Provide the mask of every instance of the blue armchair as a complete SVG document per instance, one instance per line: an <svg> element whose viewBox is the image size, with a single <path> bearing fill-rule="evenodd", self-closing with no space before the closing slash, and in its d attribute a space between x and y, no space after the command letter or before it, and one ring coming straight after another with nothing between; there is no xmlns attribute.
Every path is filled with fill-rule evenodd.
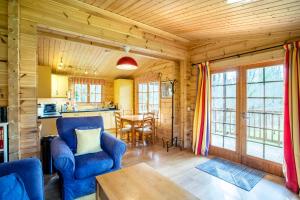
<svg viewBox="0 0 300 200"><path fill-rule="evenodd" d="M126 144L107 133L104 132L103 120L102 117L77 117L75 118L58 118L56 123L59 136L52 141L51 146L51 151L55 167L59 175L62 182L62 196L64 200L69 200L93 193L96 191L96 181L95 176L117 170L121 168L121 161L126 149ZM75 129L80 127L91 128L101 128L101 147L103 151L76 156L77 141L75 131Z"/></svg>
<svg viewBox="0 0 300 200"><path fill-rule="evenodd" d="M35 158L30 158L26 159L0 164L0 177L13 173L16 173L21 178L28 196L31 200L43 200L44 198L44 193L43 174L41 164L39 160Z"/></svg>

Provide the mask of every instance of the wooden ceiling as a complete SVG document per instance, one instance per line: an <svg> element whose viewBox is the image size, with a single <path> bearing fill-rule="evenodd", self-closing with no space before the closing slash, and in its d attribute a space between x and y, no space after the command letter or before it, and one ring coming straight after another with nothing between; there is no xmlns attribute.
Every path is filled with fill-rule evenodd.
<svg viewBox="0 0 300 200"><path fill-rule="evenodd" d="M52 68L52 72L72 75L79 76L83 75L88 76L95 76L105 78L124 78L132 76L136 71L130 71L120 70L115 67L118 59L125 55L129 55L137 61L139 68L143 68L166 61L130 53L127 54L124 52L103 48L78 42L70 41L62 39L48 37L40 35L38 41L38 64L44 66L49 66ZM61 59L62 58L64 66L62 69L58 69L58 65ZM84 74L86 70L89 74Z"/></svg>
<svg viewBox="0 0 300 200"><path fill-rule="evenodd" d="M228 36L238 36L263 33L275 33L278 31L300 30L300 0L246 0L235 3L227 3L227 0L79 0L84 2L126 17L160 29L185 38L192 41L208 38L214 38Z"/></svg>

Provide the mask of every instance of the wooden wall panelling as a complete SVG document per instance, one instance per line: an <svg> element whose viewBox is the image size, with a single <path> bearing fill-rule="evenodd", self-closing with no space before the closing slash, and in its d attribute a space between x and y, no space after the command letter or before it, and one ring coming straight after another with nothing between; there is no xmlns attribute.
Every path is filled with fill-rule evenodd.
<svg viewBox="0 0 300 200"><path fill-rule="evenodd" d="M249 40L247 39L233 40L229 40L229 38L225 39L212 41L210 40L197 45L198 47L191 48L190 54L191 56L191 61L194 63L202 62L210 60L218 59L239 54L246 53L252 51L259 51L267 48L271 48L275 46L279 46L277 49L284 49L280 47L287 41L291 41L300 38L300 32L299 35L295 35L291 38L289 35L285 35L278 37L264 37L257 39L253 39ZM270 49L266 51L271 51L274 49Z"/></svg>
<svg viewBox="0 0 300 200"><path fill-rule="evenodd" d="M21 9L20 39L20 71L19 75L20 83L20 152L22 158L26 157L39 156L39 139L37 129L37 56L37 31L36 24L23 18Z"/></svg>
<svg viewBox="0 0 300 200"><path fill-rule="evenodd" d="M180 61L179 65L180 65L180 109L180 137L183 141L183 143L184 147L188 148L190 147L189 143L190 144L188 133L187 120L187 111L188 113L187 104L187 82L190 80L187 80L187 71L190 66L189 60L188 58L185 60Z"/></svg>
<svg viewBox="0 0 300 200"><path fill-rule="evenodd" d="M9 160L16 160L20 158L20 107L19 94L20 90L19 75L19 58L20 60L19 51L20 46L19 41L19 32L20 20L19 22L20 13L19 0L10 0L8 3L8 94L9 92L8 99L8 111L9 133Z"/></svg>
<svg viewBox="0 0 300 200"><path fill-rule="evenodd" d="M0 106L7 106L8 104L8 73L7 62L2 61L2 63L0 60Z"/></svg>
<svg viewBox="0 0 300 200"><path fill-rule="evenodd" d="M146 52L148 51L154 54L169 57L175 59L182 58L186 55L187 51L165 44L152 40L143 38L140 33L134 32L135 27L131 25L129 29L130 33L124 33L119 30L117 26L124 26L119 22L115 26L113 22L106 22L109 23L107 26L103 25L105 19L95 15L94 13L87 13L75 8L73 8L51 0L50 1L42 0L40 1L24 0L22 2L22 14L25 18L50 27L90 36L123 44L131 45L133 49L142 49Z"/></svg>
<svg viewBox="0 0 300 200"><path fill-rule="evenodd" d="M186 108L185 112L186 116L185 127L185 136L186 134L185 140L185 144L186 146L191 148L192 146L192 139L193 135L192 131L193 125L193 120L195 107L196 91L197 67L191 67L191 65L189 65L186 70L186 91L187 95L186 100Z"/></svg>
<svg viewBox="0 0 300 200"><path fill-rule="evenodd" d="M0 1L0 106L7 106L8 104L8 72L7 63L8 53L7 48L8 50L7 42L8 44L7 26L8 20L7 16L8 8L7 0L2 0L4 1Z"/></svg>
<svg viewBox="0 0 300 200"><path fill-rule="evenodd" d="M105 82L102 89L102 102L107 102L112 101L113 103L114 99L114 85L113 80L105 80Z"/></svg>

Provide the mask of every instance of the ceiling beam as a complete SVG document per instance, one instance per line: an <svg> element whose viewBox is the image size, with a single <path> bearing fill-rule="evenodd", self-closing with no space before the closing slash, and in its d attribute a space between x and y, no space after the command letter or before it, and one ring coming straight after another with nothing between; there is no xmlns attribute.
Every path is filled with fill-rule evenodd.
<svg viewBox="0 0 300 200"><path fill-rule="evenodd" d="M189 43L189 40L186 39L162 30L142 23L128 18L114 13L86 3L80 1L68 0L54 0L56 1L79 9L87 12L91 12L95 15L101 15L117 21L123 22L134 25L143 29L155 35L157 35L166 39L185 43Z"/></svg>
<svg viewBox="0 0 300 200"><path fill-rule="evenodd" d="M102 48L108 50L118 51L121 52L125 52L124 48L123 46L111 43L111 44L106 43L82 36L78 36L69 34L65 35L63 33L59 32L55 32L43 28L39 28L38 35L42 37L52 38L62 40L88 45L97 47ZM128 54L134 54L139 56L142 57L153 59L158 59L169 60L174 61L174 59L166 58L166 57L148 54L144 52L131 49Z"/></svg>
<svg viewBox="0 0 300 200"><path fill-rule="evenodd" d="M118 46L130 46L133 51L139 52L139 54L150 55L150 56L173 60L180 60L185 59L188 53L187 51L187 47L176 41L171 41L158 36L150 38L147 37L147 32L133 25L127 25L123 22L112 20L102 16L98 16L96 12L84 11L70 5L63 4L63 2L58 2L54 0L41 0L37 1L33 0L22 0L21 2L22 18L36 23L38 27L45 27L51 30L58 31L69 34L84 36L93 40L102 41L105 43L114 44ZM119 25L127 28L120 29Z"/></svg>

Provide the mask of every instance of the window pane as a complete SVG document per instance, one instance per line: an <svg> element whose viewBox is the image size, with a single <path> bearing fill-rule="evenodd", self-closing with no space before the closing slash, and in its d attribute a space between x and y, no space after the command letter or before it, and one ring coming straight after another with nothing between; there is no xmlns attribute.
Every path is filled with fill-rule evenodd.
<svg viewBox="0 0 300 200"><path fill-rule="evenodd" d="M90 102L95 102L95 94L91 94L90 97Z"/></svg>
<svg viewBox="0 0 300 200"><path fill-rule="evenodd" d="M143 84L143 90L141 91L146 92L147 92L147 84Z"/></svg>
<svg viewBox="0 0 300 200"><path fill-rule="evenodd" d="M260 83L256 83L254 84L247 84L247 97L263 97L264 95L264 84Z"/></svg>
<svg viewBox="0 0 300 200"><path fill-rule="evenodd" d="M90 85L90 91L91 93L95 93L95 85Z"/></svg>
<svg viewBox="0 0 300 200"><path fill-rule="evenodd" d="M212 86L217 85L222 85L224 81L223 78L223 73L216 73L218 74L213 74L212 77Z"/></svg>
<svg viewBox="0 0 300 200"><path fill-rule="evenodd" d="M156 92L154 94L154 104L159 104L159 98L160 100L159 95L159 94L160 93Z"/></svg>
<svg viewBox="0 0 300 200"><path fill-rule="evenodd" d="M143 86L144 85L140 84L138 86L138 91L141 92L143 91Z"/></svg>
<svg viewBox="0 0 300 200"><path fill-rule="evenodd" d="M101 102L101 94L96 94L96 102Z"/></svg>
<svg viewBox="0 0 300 200"><path fill-rule="evenodd" d="M224 96L223 91L223 86L213 86L212 89L212 96L215 97L223 97Z"/></svg>
<svg viewBox="0 0 300 200"><path fill-rule="evenodd" d="M223 137L218 135L212 134L212 143L210 143L214 146L221 147L223 147Z"/></svg>
<svg viewBox="0 0 300 200"><path fill-rule="evenodd" d="M234 138L224 137L224 148L231 150L233 150L234 151L236 147L236 140Z"/></svg>
<svg viewBox="0 0 300 200"><path fill-rule="evenodd" d="M216 109L221 109L225 106L223 105L224 103L224 99L219 98L215 98L215 100L213 97L212 102L212 107Z"/></svg>
<svg viewBox="0 0 300 200"><path fill-rule="evenodd" d="M279 99L266 99L265 102L266 102L265 105L266 103L265 108L266 112L281 112L282 114L283 110L283 98Z"/></svg>
<svg viewBox="0 0 300 200"><path fill-rule="evenodd" d="M247 101L247 110L250 111L263 111L264 109L264 99L262 98L248 98Z"/></svg>
<svg viewBox="0 0 300 200"><path fill-rule="evenodd" d="M277 97L282 98L283 96L283 91L284 89L283 82L268 82L270 83L265 83L265 96L268 97Z"/></svg>
<svg viewBox="0 0 300 200"><path fill-rule="evenodd" d="M226 108L231 110L235 110L236 108L236 102L235 98L226 98Z"/></svg>
<svg viewBox="0 0 300 200"><path fill-rule="evenodd" d="M283 81L283 69L282 65L278 65L274 66L265 68L265 81Z"/></svg>
<svg viewBox="0 0 300 200"><path fill-rule="evenodd" d="M226 72L225 74L226 78L226 82L224 83L229 84L236 84L236 72L234 71L230 72Z"/></svg>
<svg viewBox="0 0 300 200"><path fill-rule="evenodd" d="M227 85L226 88L226 97L236 97L236 85Z"/></svg>
<svg viewBox="0 0 300 200"><path fill-rule="evenodd" d="M96 85L96 93L101 93L101 85Z"/></svg>
<svg viewBox="0 0 300 200"><path fill-rule="evenodd" d="M263 80L263 69L261 68L256 68L258 69L253 69L247 70L247 83L249 83L262 82Z"/></svg>

